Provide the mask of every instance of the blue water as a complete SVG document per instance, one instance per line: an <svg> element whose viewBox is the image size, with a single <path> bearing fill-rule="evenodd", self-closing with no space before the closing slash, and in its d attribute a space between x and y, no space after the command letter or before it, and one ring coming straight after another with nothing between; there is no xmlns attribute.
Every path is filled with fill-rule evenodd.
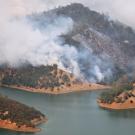
<svg viewBox="0 0 135 135"><path fill-rule="evenodd" d="M49 120L46 124L43 124L39 127L43 130L35 135L115 135L134 135L135 133L135 110L125 111L110 111L104 110L98 107L96 101L96 99L99 94L99 92L87 92L73 93L55 96L53 95L49 95L30 93L22 91L19 91L14 89L0 88L0 93L21 102L34 107L39 110L43 113L46 114ZM25 133L19 133L0 129L0 135L28 135Z"/></svg>

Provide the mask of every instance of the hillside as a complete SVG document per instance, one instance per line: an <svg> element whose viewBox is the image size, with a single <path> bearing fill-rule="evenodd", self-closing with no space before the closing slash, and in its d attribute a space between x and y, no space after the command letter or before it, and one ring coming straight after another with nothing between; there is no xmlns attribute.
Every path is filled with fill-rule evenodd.
<svg viewBox="0 0 135 135"><path fill-rule="evenodd" d="M54 87L56 87L58 88L64 85L71 85L73 83L77 83L77 79L75 79L73 75L57 68L57 65L52 65L54 66L40 66L38 67L28 66L17 68L5 68L1 69L1 71L3 75L2 82L1 80L2 84L7 85L15 85L19 86L22 85L27 87L40 88L44 88L46 89L51 88L53 92ZM79 80L78 81L79 83Z"/></svg>
<svg viewBox="0 0 135 135"><path fill-rule="evenodd" d="M66 18L70 17L73 21L73 29L66 34L59 35L59 39L60 47L65 46L70 46L75 48L75 52L78 54L74 56L74 61L81 74L80 77L76 77L73 73L59 69L56 64L43 66L41 65L36 67L29 64L23 66L18 68L12 68L4 66L1 66L0 71L0 80L2 86L10 87L34 92L51 93L56 93L54 94L62 93L66 93L72 91L86 90L90 90L100 88L105 88L101 85L97 85L99 84L111 84L115 81L122 77L123 75L127 75L130 80L133 81L135 80L135 76L134 71L135 67L134 64L135 56L134 52L135 48L135 33L132 28L126 26L119 22L111 20L107 16L91 10L81 4L76 3L68 5L64 7L59 7L55 9L45 12L34 14L27 16L28 19L34 28L36 28L42 32L46 29L46 24L55 21L55 18L61 16ZM70 68L70 62L71 54L69 54L68 59L63 56L59 57L60 61L66 69ZM98 84L95 86L95 83L99 83ZM92 86L93 82L94 86Z"/></svg>
<svg viewBox="0 0 135 135"><path fill-rule="evenodd" d="M77 91L93 90L106 89L110 88L109 86L105 86L103 85L85 82L82 80L77 79L73 74L69 73L58 68L57 65L49 66L44 66L34 67L29 65L29 66L22 67L16 68L5 68L5 67L0 69L1 73L1 86L19 89L24 90L31 92L47 93L54 94L59 94L72 92Z"/></svg>
<svg viewBox="0 0 135 135"><path fill-rule="evenodd" d="M91 60L93 59L97 62L96 57L103 62L101 63L103 64L97 63L96 63L99 66L103 68L99 69L104 73L108 67L108 65L111 71L112 71L113 77L107 78L104 79L105 83L107 81L118 79L118 77L122 74L132 73L134 70L134 62L135 56L134 52L135 48L135 33L133 29L117 21L109 20L111 19L107 16L91 10L88 8L82 5L82 4L75 3L64 7L60 7L56 9L38 14L33 15L29 17L34 23L36 27L38 27L41 29L45 29L44 25L46 21L46 18L50 18L53 20L55 17L60 16L71 17L74 22L74 27L71 32L65 35L61 35L65 42L62 44L68 44L72 46L76 47L79 52L87 54L87 56L85 56L81 57L79 61L78 61L81 70L84 74L85 77L89 79L89 76L93 76L93 74L87 69L91 69L91 65L95 63ZM91 55L90 51L92 50L93 54ZM86 58L89 57L88 61L87 62ZM89 58L94 56L92 55L96 56L93 58ZM83 68L82 70L81 68L82 66ZM86 51L91 50L88 52Z"/></svg>
<svg viewBox="0 0 135 135"><path fill-rule="evenodd" d="M36 110L18 102L10 99L6 97L4 97L0 95L0 128L2 128L9 129L14 131L29 132L37 132L41 130L37 128L36 129L36 124L37 125L46 121L47 120L45 116L40 112Z"/></svg>

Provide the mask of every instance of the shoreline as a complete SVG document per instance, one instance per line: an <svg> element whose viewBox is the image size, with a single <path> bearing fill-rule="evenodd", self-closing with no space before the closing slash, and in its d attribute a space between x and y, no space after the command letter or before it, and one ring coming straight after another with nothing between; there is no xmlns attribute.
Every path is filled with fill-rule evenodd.
<svg viewBox="0 0 135 135"><path fill-rule="evenodd" d="M99 100L97 100L97 102L99 106L99 107L110 110L124 110L135 109L135 98L133 97L130 98L123 103L118 103L114 102L110 104L106 103L103 103ZM132 100L133 103L131 103Z"/></svg>
<svg viewBox="0 0 135 135"><path fill-rule="evenodd" d="M81 84L75 84L69 87L68 86L64 86L61 88L54 88L53 92L50 87L50 89L44 89L46 88L39 89L28 87L23 86L9 85L3 85L2 83L1 87L11 88L24 91L36 93L50 94L55 95L64 94L76 92L87 91L92 91L110 89L113 87L109 86L97 84L91 83L92 84L88 83L83 84L85 83Z"/></svg>
<svg viewBox="0 0 135 135"><path fill-rule="evenodd" d="M0 128L9 130L19 132L32 133L36 133L41 131L41 129L40 128L32 127L28 127L25 125L21 125L23 126L18 127L16 123L13 123L9 120L1 120L0 118ZM36 120L38 121L36 124L36 121L34 125L36 126L40 124L48 122L47 121L47 119L45 118L40 119L42 120Z"/></svg>

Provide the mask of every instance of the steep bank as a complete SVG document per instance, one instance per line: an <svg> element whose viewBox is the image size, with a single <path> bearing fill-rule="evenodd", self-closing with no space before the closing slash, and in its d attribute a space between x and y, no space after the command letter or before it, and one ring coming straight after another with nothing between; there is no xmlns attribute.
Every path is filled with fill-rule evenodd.
<svg viewBox="0 0 135 135"><path fill-rule="evenodd" d="M36 128L36 126L47 121L47 119L45 115L38 111L33 108L29 107L25 105L10 99L6 97L0 96L0 128L8 129L10 130L24 132L29 132L33 133L38 132L42 129Z"/></svg>

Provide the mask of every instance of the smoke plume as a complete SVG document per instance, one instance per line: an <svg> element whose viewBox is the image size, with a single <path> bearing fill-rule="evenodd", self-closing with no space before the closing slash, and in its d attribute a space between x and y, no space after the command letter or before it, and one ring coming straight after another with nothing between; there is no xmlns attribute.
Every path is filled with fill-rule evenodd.
<svg viewBox="0 0 135 135"><path fill-rule="evenodd" d="M32 23L28 21L24 15L26 15L25 10L25 4L30 4L25 1L20 1L20 3L18 3L14 0L13 4L9 1L7 0L5 1L1 1L3 8L0 8L1 10L0 15L2 16L0 19L0 25L1 29L0 38L0 64L7 64L10 66L18 66L22 65L27 62L28 63L32 64L33 66L58 64L59 68L68 70L70 73L72 69L72 72L76 75L80 76L80 71L77 62L78 51L75 48L65 44L64 46L61 45L63 41L59 36L62 34L65 34L71 30L72 30L73 24L73 23L72 19L65 17L67 18L60 16L56 16L53 20L49 19L48 20L45 26L45 30L42 31L37 28L33 27ZM62 61L62 58L66 58L69 62L71 65L65 68L65 66ZM16 13L14 7L14 6L17 8ZM37 3L36 2L35 0L35 6ZM24 3L24 8L23 6ZM30 13L29 11L28 14Z"/></svg>
<svg viewBox="0 0 135 135"><path fill-rule="evenodd" d="M70 45L64 43L64 39L61 38L60 35L65 34L71 31L74 24L73 19L61 16L56 16L52 19L47 18L49 19L45 24L45 29L41 30L33 26L32 23L27 20L25 16L30 14L48 10L55 7L68 4L70 3L70 1L60 0L57 1L51 0L0 0L0 30L1 28L0 37L0 64L7 64L11 66L18 66L22 65L27 62L35 66L42 65L47 65L58 64L58 67L62 69L73 73L77 76L87 76L87 80L95 82L96 81L101 81L106 77L111 76L111 69L110 64L107 65L101 57L95 57L91 49L88 53L87 49L80 52L74 47ZM80 2L94 9L109 13L114 17L117 13L116 19L119 19L125 23L132 26L134 25L134 19L130 19L135 15L129 16L123 16L121 10L116 10L122 2L121 0L117 0L118 4L116 8L111 2L107 2L107 0L100 0L103 2L99 2L96 0L90 2L87 0L72 0L72 2ZM89 57L89 63L85 68L85 62L79 62L84 61ZM104 8L108 3L109 5ZM115 0L112 2L116 3ZM121 12L119 14L116 12ZM109 8L110 5L112 8ZM88 72L82 72L87 71ZM130 3L129 6L130 8ZM125 6L120 6L123 7Z"/></svg>

